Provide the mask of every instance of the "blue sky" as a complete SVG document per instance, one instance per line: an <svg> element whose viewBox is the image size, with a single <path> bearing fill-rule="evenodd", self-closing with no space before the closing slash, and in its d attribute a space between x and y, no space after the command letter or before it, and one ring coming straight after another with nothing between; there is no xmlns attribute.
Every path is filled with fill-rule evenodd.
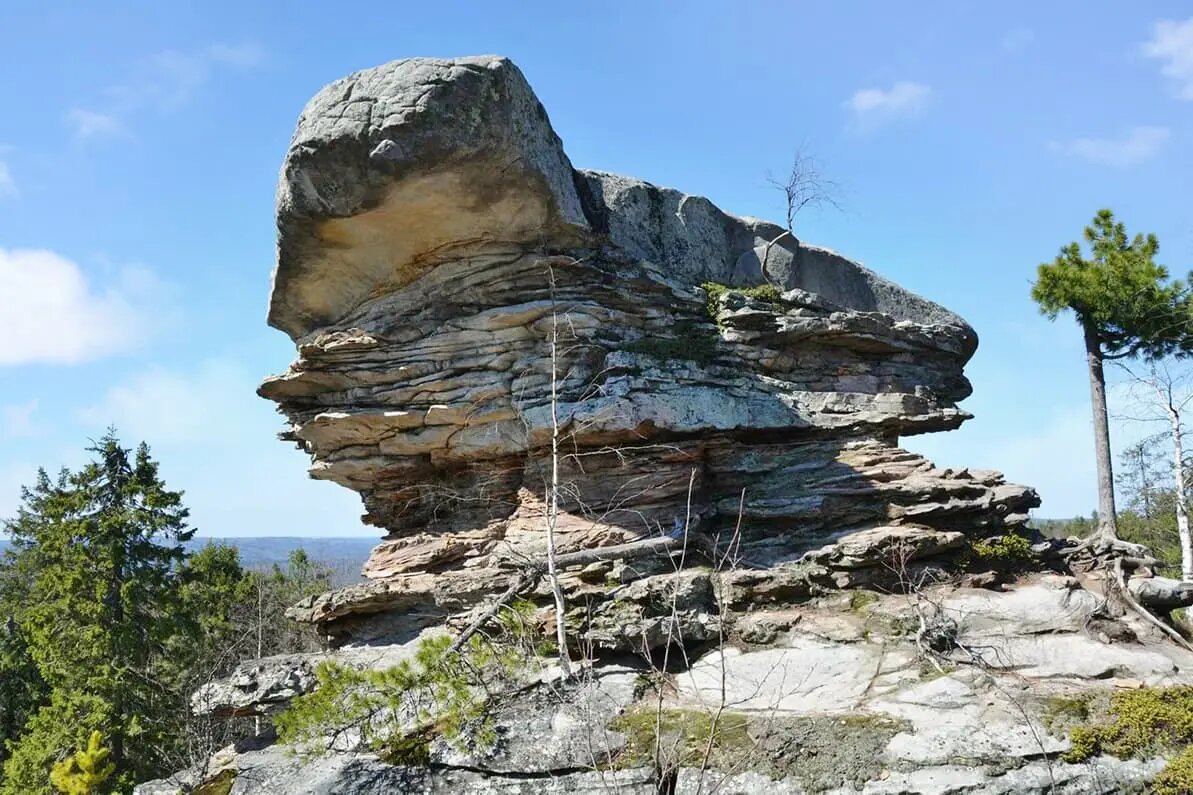
<svg viewBox="0 0 1193 795"><path fill-rule="evenodd" d="M327 81L401 56L497 53L511 56L530 78L575 165L620 172L707 196L730 212L778 218L783 206L765 176L783 171L800 144L839 185L843 210L809 214L796 229L804 239L837 249L967 317L983 340L968 372L977 392L964 406L978 416L961 431L907 440L943 465L995 468L1042 491L1045 517L1087 513L1095 506L1088 398L1079 334L1071 321L1046 322L1027 297L1035 267L1072 239L1100 206L1111 206L1131 228L1159 234L1162 261L1181 276L1193 266L1193 10L1187 2L921 3L358 3L65 3L7 0L0 13L0 265L0 517L13 513L19 488L38 466L78 465L85 443L115 422L127 441L148 440L172 486L186 490L196 524L208 535L325 535L363 533L355 494L305 477L306 456L273 438L282 421L252 390L263 376L283 370L294 354L290 340L263 322L274 246L272 207L277 168L303 103ZM1120 423L1118 440L1137 437L1140 430Z"/></svg>

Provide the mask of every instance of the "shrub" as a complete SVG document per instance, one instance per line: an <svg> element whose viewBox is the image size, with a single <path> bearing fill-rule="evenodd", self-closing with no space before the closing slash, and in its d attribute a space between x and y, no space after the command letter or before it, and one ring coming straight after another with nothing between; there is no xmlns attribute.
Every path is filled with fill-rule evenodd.
<svg viewBox="0 0 1193 795"><path fill-rule="evenodd" d="M733 293L772 304L780 304L782 300L781 292L773 285L767 284L750 287L739 288L713 282L705 282L699 286L706 292L706 308L709 315L714 321L718 320L720 299L726 294Z"/></svg>
<svg viewBox="0 0 1193 795"><path fill-rule="evenodd" d="M437 736L454 743L466 743L473 751L490 748L497 739L487 715L485 694L501 688L537 649L529 637L523 609L516 605L504 615L501 641L479 634L472 636L459 653L450 651L452 637L442 634L421 639L413 657L382 670L364 670L332 661L321 663L315 670L316 689L297 698L275 720L280 740L316 754L326 749L317 746L346 731L358 730L364 743L392 764L424 764L429 760L430 744Z"/></svg>
<svg viewBox="0 0 1193 795"><path fill-rule="evenodd" d="M1122 758L1145 758L1179 752L1169 763L1154 783L1154 792L1164 795L1193 792L1193 696L1193 686L1177 686L1165 688L1151 688L1114 693L1105 717L1074 727L1070 732L1071 749L1062 757L1068 762L1080 762L1100 754L1107 754Z"/></svg>
<svg viewBox="0 0 1193 795"><path fill-rule="evenodd" d="M1028 562L1034 558L1030 541L1024 536L1013 532L1009 532L999 537L971 543L970 548L975 559L983 562L1009 564Z"/></svg>

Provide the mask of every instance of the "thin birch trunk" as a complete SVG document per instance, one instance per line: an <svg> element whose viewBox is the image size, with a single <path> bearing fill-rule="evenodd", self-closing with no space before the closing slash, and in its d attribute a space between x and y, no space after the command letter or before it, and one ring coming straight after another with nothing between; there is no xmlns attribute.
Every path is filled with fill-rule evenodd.
<svg viewBox="0 0 1193 795"><path fill-rule="evenodd" d="M1182 562L1182 579L1187 582L1193 582L1193 540L1190 535L1188 512L1185 493L1185 485L1186 479L1183 461L1183 446L1180 413L1170 400L1167 407L1171 428L1173 444L1173 463L1174 485L1178 533L1180 542Z"/></svg>
<svg viewBox="0 0 1193 795"><path fill-rule="evenodd" d="M571 666L568 652L565 621L566 605L557 569L556 533L558 518L559 468L559 444L560 426L558 414L558 319L554 302L555 283L553 269L549 269L552 295L552 323L550 347L551 365L551 418L552 426L551 449L551 472L548 499L547 534L547 573L554 598L556 614L556 638L562 672L565 677L571 677Z"/></svg>

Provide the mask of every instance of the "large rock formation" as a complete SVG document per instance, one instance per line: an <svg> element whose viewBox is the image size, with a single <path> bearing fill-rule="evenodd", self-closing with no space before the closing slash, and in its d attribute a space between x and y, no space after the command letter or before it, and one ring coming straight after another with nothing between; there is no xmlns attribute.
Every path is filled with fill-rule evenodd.
<svg viewBox="0 0 1193 795"><path fill-rule="evenodd" d="M416 764L380 759L338 734L333 753L306 760L262 741L229 750L211 766L234 793L481 792L775 793L1116 792L1144 785L1162 760L1060 762L1069 742L1048 717L1051 701L1123 687L1187 682L1193 655L1168 643L1153 625L1083 587L1093 582L1040 571L1064 565L1046 542L1028 549L1026 523L1037 496L989 471L943 470L897 446L904 435L954 429L968 417L956 404L971 392L962 370L978 344L964 320L834 252L805 244L777 225L727 214L707 200L620 176L574 169L521 72L503 57L403 60L352 75L325 88L306 106L285 160L278 195L278 258L268 320L295 339L298 361L259 388L290 421L284 436L312 455L312 474L360 492L369 522L387 533L365 566L366 582L307 600L290 612L323 628L335 651L258 661L195 694L196 710L222 715L268 715L315 685L314 666L325 658L375 668L412 658L421 638L462 628L521 582L544 630L561 620L585 663L572 681L546 667L489 705L499 742L485 752L435 739ZM696 764L682 753L666 771L643 752L641 732L706 725L712 713L737 727ZM557 528L567 615L555 616L547 586L525 575L545 557L549 487L558 472L560 511ZM1022 578L1003 592L974 589L1006 582L1015 567ZM178 782L161 782L141 792L177 792ZM660 668L659 652L682 649Z"/></svg>
<svg viewBox="0 0 1193 795"><path fill-rule="evenodd" d="M561 552L627 542L668 533L689 515L691 530L725 537L741 522L740 555L767 565L789 561L849 533L896 524L945 538L992 535L1023 525L1036 496L988 472L941 470L896 446L901 435L955 428L968 416L955 405L970 393L961 369L977 347L976 335L963 319L833 252L803 244L775 224L727 215L707 200L620 176L573 169L544 111L516 66L501 57L406 60L352 75L325 88L305 108L283 167L278 196L279 256L268 318L295 339L300 356L285 374L266 380L259 392L278 403L292 425L287 434L314 457L313 474L361 492L368 521L388 531L364 572L387 585L339 596L340 606L311 614L323 621L389 607L400 589L405 605L426 574L468 570L471 583L518 556L543 554L543 499L554 419L558 422L565 516L560 521ZM712 285L773 286L769 291L732 292Z"/></svg>

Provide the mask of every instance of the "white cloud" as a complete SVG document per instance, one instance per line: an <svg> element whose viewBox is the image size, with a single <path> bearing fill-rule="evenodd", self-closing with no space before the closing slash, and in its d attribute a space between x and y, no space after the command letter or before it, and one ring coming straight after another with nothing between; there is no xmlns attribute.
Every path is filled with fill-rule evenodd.
<svg viewBox="0 0 1193 795"><path fill-rule="evenodd" d="M221 432L243 412L243 404L248 401L258 402L251 379L237 366L221 360L213 360L202 364L195 373L183 373L161 369L150 370L137 375L125 383L111 388L100 402L80 410L78 419L97 430L114 424L127 438L148 441L151 445L184 443L197 444L214 441L213 428Z"/></svg>
<svg viewBox="0 0 1193 795"><path fill-rule="evenodd" d="M334 484L312 481L305 472L310 460L292 445L277 441L275 434L284 425L270 403L254 394L259 377L230 357L210 359L187 369L151 369L112 387L93 405L80 410L76 417L93 436L114 423L125 445L146 441L162 467L162 476L171 488L183 490L194 524L206 535L334 535L360 532L360 500L354 492Z"/></svg>
<svg viewBox="0 0 1193 795"><path fill-rule="evenodd" d="M931 89L926 85L909 81L900 81L895 83L889 89L871 88L858 90L845 104L853 113L857 121L867 125L871 125L896 118L912 116L921 111L927 104L931 95Z"/></svg>
<svg viewBox="0 0 1193 795"><path fill-rule="evenodd" d="M1058 151L1096 164L1117 167L1126 167L1136 165L1145 161L1157 154L1170 137L1170 131L1167 127L1139 126L1132 128L1121 138L1080 138L1063 145L1053 144L1054 151Z"/></svg>
<svg viewBox="0 0 1193 795"><path fill-rule="evenodd" d="M1000 44L1005 51L1012 53L1019 53L1024 51L1034 43L1035 37L1034 31L1028 28L1017 28L1005 33Z"/></svg>
<svg viewBox="0 0 1193 795"><path fill-rule="evenodd" d="M215 71L222 68L243 70L255 67L265 59L264 50L254 43L214 44L200 50L188 52L169 50L159 52L137 62L127 80L110 86L103 93L103 100L94 104L101 110L76 108L67 113L67 120L79 139L128 134L127 118L148 108L163 112L179 108L189 100L196 90L206 83Z"/></svg>
<svg viewBox="0 0 1193 795"><path fill-rule="evenodd" d="M127 131L119 118L112 114L102 113L80 108L74 108L66 113L66 121L72 128L76 137L80 139L85 139L101 137L115 137L125 135Z"/></svg>
<svg viewBox="0 0 1193 795"><path fill-rule="evenodd" d="M0 160L0 199L9 198L16 198L19 194L16 183L12 176L8 165L4 161Z"/></svg>
<svg viewBox="0 0 1193 795"><path fill-rule="evenodd" d="M4 435L10 438L31 438L41 435L41 430L34 417L40 403L35 399L25 403L0 406L0 425L3 429Z"/></svg>
<svg viewBox="0 0 1193 795"><path fill-rule="evenodd" d="M255 43L245 42L233 45L217 43L207 47L207 55L211 61L241 68L252 68L262 63L265 59L265 50Z"/></svg>
<svg viewBox="0 0 1193 795"><path fill-rule="evenodd" d="M1155 24L1152 38L1141 47L1144 56L1158 60L1162 63L1160 72L1176 84L1177 94L1181 99L1193 101L1193 16L1183 21L1162 20Z"/></svg>
<svg viewBox="0 0 1193 795"><path fill-rule="evenodd" d="M39 363L78 363L133 348L149 327L147 307L160 299L160 285L150 272L137 268L122 268L113 274L109 284L99 286L90 284L84 271L72 261L48 250L0 250L0 305L0 328L5 329L6 343L0 347L0 366Z"/></svg>

